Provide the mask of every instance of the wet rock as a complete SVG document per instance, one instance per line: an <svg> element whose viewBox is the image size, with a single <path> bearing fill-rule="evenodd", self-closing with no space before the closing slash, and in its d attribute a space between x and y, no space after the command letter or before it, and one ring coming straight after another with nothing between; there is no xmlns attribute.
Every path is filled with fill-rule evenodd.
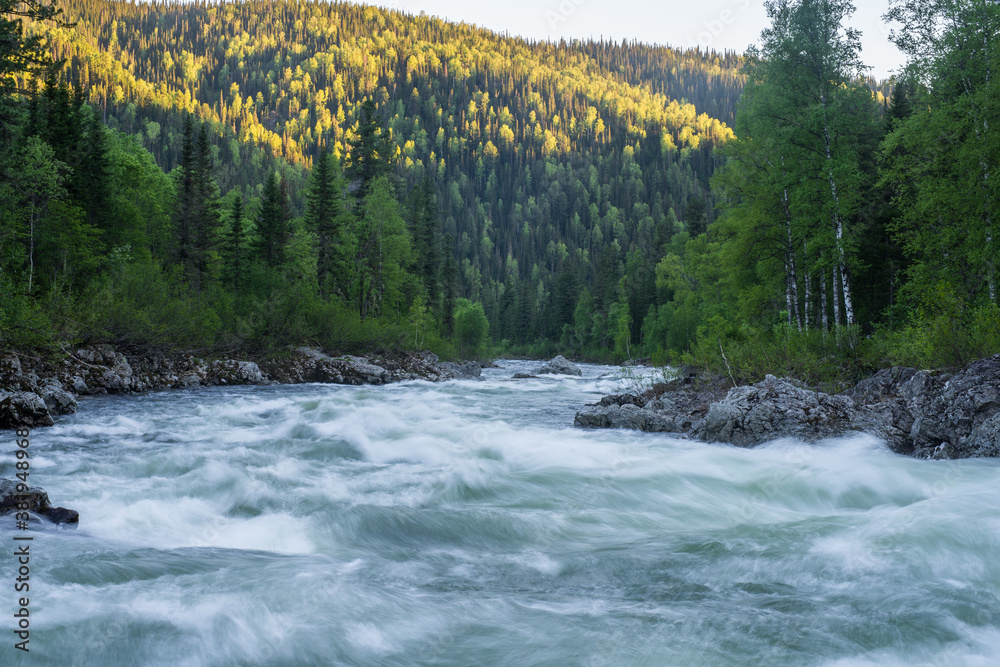
<svg viewBox="0 0 1000 667"><path fill-rule="evenodd" d="M482 377L482 368L479 363L472 361L462 363L448 362L440 362L438 365L440 372L441 379L455 379L459 380L478 379Z"/></svg>
<svg viewBox="0 0 1000 667"><path fill-rule="evenodd" d="M704 418L713 402L725 395L726 386L710 383L694 383L681 378L670 382L657 383L642 393L627 393L602 397L600 402L577 413L574 422L576 426L587 428L621 428L655 432L687 434Z"/></svg>
<svg viewBox="0 0 1000 667"><path fill-rule="evenodd" d="M537 372L539 374L560 374L582 376L582 371L578 366L561 355L559 355L540 367Z"/></svg>
<svg viewBox="0 0 1000 667"><path fill-rule="evenodd" d="M536 375L528 373L518 372L513 375L511 379L541 379Z"/></svg>
<svg viewBox="0 0 1000 667"><path fill-rule="evenodd" d="M10 428L44 426L52 426L54 422L43 399L35 393L20 391L11 392L0 391L0 428Z"/></svg>
<svg viewBox="0 0 1000 667"><path fill-rule="evenodd" d="M0 478L0 515L5 515L20 511L26 511L43 516L54 523L76 525L79 521L79 513L65 508L52 506L47 493L43 488L29 486L21 493L17 492L18 480L5 478Z"/></svg>
<svg viewBox="0 0 1000 667"><path fill-rule="evenodd" d="M585 428L616 428L638 430L649 432L682 433L690 428L691 422L682 416L674 415L667 412L650 409L627 403L622 405L598 406L591 406L576 414L574 422L577 426Z"/></svg>
<svg viewBox="0 0 1000 667"><path fill-rule="evenodd" d="M75 413L78 409L77 399L71 394L67 392L61 383L54 379L50 379L38 390L38 395L42 398L51 414L55 414L62 415Z"/></svg>

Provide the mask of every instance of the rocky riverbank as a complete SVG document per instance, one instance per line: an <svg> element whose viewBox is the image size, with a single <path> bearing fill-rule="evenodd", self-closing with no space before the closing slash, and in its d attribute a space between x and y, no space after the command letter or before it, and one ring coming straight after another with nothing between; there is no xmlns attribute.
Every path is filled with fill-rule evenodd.
<svg viewBox="0 0 1000 667"><path fill-rule="evenodd" d="M77 412L79 396L110 394L130 394L162 389L200 386L290 384L317 382L352 385L371 384L381 385L405 380L420 379L435 381L476 378L482 373L478 362L453 363L440 361L433 353L388 353L371 357L335 356L314 348L297 348L282 355L255 360L207 359L190 356L161 354L127 355L108 345L96 345L69 351L59 359L44 359L12 353L0 356L0 428L34 427L53 425L55 416Z"/></svg>
<svg viewBox="0 0 1000 667"><path fill-rule="evenodd" d="M755 385L735 387L720 378L699 378L692 372L675 381L656 385L643 393L604 397L601 402L576 413L575 424L587 428L622 428L677 434L708 442L721 442L749 448L784 436L812 442L853 432L867 433L884 440L894 452L925 459L949 459L1000 456L1000 355L975 362L954 373L902 368L885 369L849 390L835 395L815 391L794 380L770 376Z"/></svg>

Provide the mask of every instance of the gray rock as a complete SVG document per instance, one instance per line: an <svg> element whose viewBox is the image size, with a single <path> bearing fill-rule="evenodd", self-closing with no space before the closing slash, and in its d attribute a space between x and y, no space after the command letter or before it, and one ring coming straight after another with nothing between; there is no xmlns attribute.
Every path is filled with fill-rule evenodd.
<svg viewBox="0 0 1000 667"><path fill-rule="evenodd" d="M57 414L62 415L75 413L78 409L77 399L71 394L66 391L61 383L54 379L50 379L38 390L38 395L42 398L51 414Z"/></svg>
<svg viewBox="0 0 1000 667"><path fill-rule="evenodd" d="M85 395L90 392L86 382L79 374L70 378L69 383L75 393L79 395Z"/></svg>
<svg viewBox="0 0 1000 667"><path fill-rule="evenodd" d="M858 430L870 420L863 416L852 399L844 396L832 396L800 387L790 381L769 376L757 385L733 388L723 400L711 405L702 424L695 429L694 436L709 442L723 442L749 448L778 438L791 437L811 442Z"/></svg>
<svg viewBox="0 0 1000 667"><path fill-rule="evenodd" d="M576 414L574 422L576 426L587 428L616 428L638 430L648 432L681 433L690 427L690 423L683 419L678 420L677 416L664 412L637 406L632 404L604 406L590 406Z"/></svg>
<svg viewBox="0 0 1000 667"><path fill-rule="evenodd" d="M20 388L22 376L22 367L18 355L10 354L0 357L0 389L16 390Z"/></svg>
<svg viewBox="0 0 1000 667"><path fill-rule="evenodd" d="M537 374L560 374L582 376L582 372L579 367L564 357L559 355L539 368Z"/></svg>
<svg viewBox="0 0 1000 667"><path fill-rule="evenodd" d="M536 375L528 373L518 372L513 375L511 379L541 379Z"/></svg>
<svg viewBox="0 0 1000 667"><path fill-rule="evenodd" d="M480 379L482 375L482 369L479 363L472 361L462 363L448 362L439 362L437 365L442 380L453 379Z"/></svg>
<svg viewBox="0 0 1000 667"><path fill-rule="evenodd" d="M52 426L54 422L43 399L35 393L19 391L11 392L0 391L0 428L10 428L44 426Z"/></svg>
<svg viewBox="0 0 1000 667"><path fill-rule="evenodd" d="M248 361L226 360L213 362L210 367L208 377L209 381L213 384L242 385L262 385L267 383L267 379L256 363Z"/></svg>
<svg viewBox="0 0 1000 667"><path fill-rule="evenodd" d="M965 447L970 456L987 457L1000 457L1000 414L996 414L976 425L965 444Z"/></svg>
<svg viewBox="0 0 1000 667"><path fill-rule="evenodd" d="M574 425L585 428L620 428L688 435L703 419L712 403L724 395L724 389L712 385L700 387L682 380L676 380L668 383L659 383L640 394L623 394L606 396L596 405L589 406L576 414Z"/></svg>
<svg viewBox="0 0 1000 667"><path fill-rule="evenodd" d="M74 526L79 523L79 514L75 511L60 507L53 507L45 490L40 487L28 487L19 493L17 489L19 481L15 479L0 478L0 516L21 511L25 511L43 516L56 524L68 524Z"/></svg>

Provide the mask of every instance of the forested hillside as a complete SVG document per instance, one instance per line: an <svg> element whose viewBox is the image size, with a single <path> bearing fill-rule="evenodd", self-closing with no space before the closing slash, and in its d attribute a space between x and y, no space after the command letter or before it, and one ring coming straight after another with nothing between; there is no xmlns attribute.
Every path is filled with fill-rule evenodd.
<svg viewBox="0 0 1000 667"><path fill-rule="evenodd" d="M66 60L62 75L113 129L138 140L167 172L182 163L184 124L189 116L205 124L214 177L228 206L237 192L254 212L271 173L281 173L292 216L305 213L307 179L322 148L344 167L353 162L364 102L371 102L393 143L401 199L425 180L445 254L456 257L460 295L485 306L494 340L522 344L543 340L573 345L578 353L607 351L610 326L589 327L572 341L568 329L583 290L585 307L599 317L614 316L617 302L643 314L656 298L652 270L665 240L686 228L699 232L712 220L714 208L708 182L717 164L716 147L733 136L725 121L732 118L742 82L738 56L675 51L636 44L530 43L467 26L350 4L313 2L160 4L70 0L58 3L73 26L32 25L47 36L54 57ZM619 282L629 264L633 290L626 296ZM632 338L641 338L641 316L630 324Z"/></svg>
<svg viewBox="0 0 1000 667"><path fill-rule="evenodd" d="M894 2L892 16L908 28L894 37L911 61L892 89L867 78L857 33L844 26L854 8L848 0L775 0L766 3L771 25L746 56L674 50L631 43L534 43L436 19L341 3L277 2L159 4L64 0L57 18L37 3L4 0L7 32L30 54L4 60L5 153L0 276L12 293L0 313L0 332L8 345L69 338L205 348L270 349L303 341L344 348L384 345L481 352L487 335L501 351L608 359L683 359L747 378L782 369L816 380L857 375L887 363L948 365L1000 349L996 280L997 86L999 9L985 0L924 4L909 0Z"/></svg>

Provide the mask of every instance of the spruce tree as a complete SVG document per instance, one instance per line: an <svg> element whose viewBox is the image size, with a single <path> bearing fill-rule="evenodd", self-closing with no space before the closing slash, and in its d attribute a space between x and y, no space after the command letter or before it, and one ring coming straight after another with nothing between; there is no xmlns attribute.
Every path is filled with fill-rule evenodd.
<svg viewBox="0 0 1000 667"><path fill-rule="evenodd" d="M243 275L246 250L246 231L244 223L244 212L243 199L239 194L234 199L230 214L230 225L226 236L224 249L225 257L226 278L235 293L239 294Z"/></svg>
<svg viewBox="0 0 1000 667"><path fill-rule="evenodd" d="M93 227L100 230L105 236L105 245L109 248L115 246L115 239L111 237L113 231L109 208L111 196L111 167L108 155L108 144L105 127L97 114L93 112L89 125L85 146L80 159L80 166L75 175L87 221Z"/></svg>
<svg viewBox="0 0 1000 667"><path fill-rule="evenodd" d="M338 168L324 146L316 160L311 177L310 189L307 194L306 224L309 230L315 233L318 241L317 274L320 294L342 293L347 271L342 265L349 246L347 216L342 201L342 184L337 174Z"/></svg>
<svg viewBox="0 0 1000 667"><path fill-rule="evenodd" d="M350 163L347 169L347 175L355 189L354 194L358 200L363 200L369 192L371 184L379 177L390 174L395 161L396 147L388 130L384 129L373 99L367 98L362 106L362 115L357 133L351 144Z"/></svg>
<svg viewBox="0 0 1000 667"><path fill-rule="evenodd" d="M196 227L198 287L200 288L212 273L212 262L216 255L217 236L221 223L221 216L219 200L219 190L214 177L214 163L206 124L202 124L195 147L195 188L198 211Z"/></svg>
<svg viewBox="0 0 1000 667"><path fill-rule="evenodd" d="M285 248L289 235L287 191L283 179L279 179L277 172L272 172L265 183L262 195L257 222L258 235L257 246L258 255L270 268L278 268L285 262Z"/></svg>

